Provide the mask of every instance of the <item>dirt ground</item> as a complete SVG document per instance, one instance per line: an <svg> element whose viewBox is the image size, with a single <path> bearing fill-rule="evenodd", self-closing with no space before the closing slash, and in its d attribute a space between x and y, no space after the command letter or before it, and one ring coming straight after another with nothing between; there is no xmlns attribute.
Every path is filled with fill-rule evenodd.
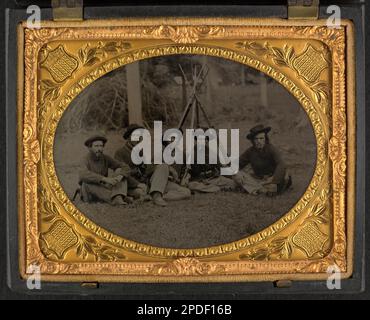
<svg viewBox="0 0 370 320"><path fill-rule="evenodd" d="M256 114L256 109L240 108L215 110L210 117L216 128L240 128L240 151L246 150L250 145L244 136L252 126L261 123L272 126L271 141L281 152L293 180L293 188L287 192L274 198L268 198L264 196L252 196L238 192L225 192L214 194L194 194L190 200L169 203L167 208L156 207L150 202L125 208L113 207L106 204L86 204L79 201L74 202L78 209L98 225L124 238L156 246L175 248L196 248L226 243L244 238L266 228L284 215L296 203L306 190L314 172L316 157L315 137L304 112L292 96L275 83L269 87L269 110L263 109ZM82 143L92 132L81 132L77 134L69 134L57 131L54 150L54 158L58 177L67 195L72 196L77 186L80 160L87 151ZM124 142L120 132L107 132L108 142L104 151L110 155ZM231 92L229 87L226 92L219 93L225 101L221 101L223 106L233 105L242 98ZM258 88L244 92L248 105L258 105L259 97Z"/></svg>
<svg viewBox="0 0 370 320"><path fill-rule="evenodd" d="M80 201L76 202L77 207L89 217L92 221L116 234L132 240L156 246L174 248L195 248L211 246L236 241L253 234L267 227L277 220L290 209L289 200L296 191L291 189L288 193L274 198L268 198L264 196L251 196L245 193L235 192L223 192L215 194L195 194L190 200L186 200L168 203L168 207L162 208L154 205L150 202L138 205L133 204L128 208L116 208L102 203L87 204Z"/></svg>

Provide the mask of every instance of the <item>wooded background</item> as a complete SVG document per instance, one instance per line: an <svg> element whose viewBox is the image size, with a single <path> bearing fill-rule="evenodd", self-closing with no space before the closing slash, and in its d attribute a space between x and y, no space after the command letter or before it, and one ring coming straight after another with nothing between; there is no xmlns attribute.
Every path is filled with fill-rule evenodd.
<svg viewBox="0 0 370 320"><path fill-rule="evenodd" d="M100 130L115 130L125 128L129 123L140 122L152 127L154 120L162 121L169 127L176 127L191 92L193 71L199 72L205 63L209 68L209 73L197 94L211 119L223 115L232 116L235 110L239 108L243 99L248 99L248 92L254 86L259 92L258 97L259 101L249 110L257 115L256 120L269 114L268 109L268 84L274 80L256 70L228 60L204 56L177 55L161 57L141 61L113 71L92 84L77 97L65 114L65 120L61 123L62 131L72 133L81 131Z"/></svg>

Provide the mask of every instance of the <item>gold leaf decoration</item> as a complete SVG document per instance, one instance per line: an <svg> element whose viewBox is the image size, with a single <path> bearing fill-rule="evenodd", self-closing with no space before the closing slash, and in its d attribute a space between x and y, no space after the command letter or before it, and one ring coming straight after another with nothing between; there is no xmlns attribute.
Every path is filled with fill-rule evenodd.
<svg viewBox="0 0 370 320"><path fill-rule="evenodd" d="M245 41L243 42L238 42L236 43L236 47L240 49L244 49L246 51L250 51L263 56L267 54L268 54L268 48L266 48L266 46L254 41L250 42L249 41Z"/></svg>
<svg viewBox="0 0 370 320"><path fill-rule="evenodd" d="M159 39L167 38L171 39L174 43L189 44L196 43L202 38L217 35L222 35L226 30L222 27L200 26L196 27L190 26L166 26L162 25L164 26L152 27L144 30L144 35L149 35Z"/></svg>
<svg viewBox="0 0 370 320"><path fill-rule="evenodd" d="M292 256L293 248L291 237L282 237L274 240L265 247L254 250L249 253L240 255L239 258L242 260L263 261L267 261L277 257L283 260L288 259Z"/></svg>
<svg viewBox="0 0 370 320"><path fill-rule="evenodd" d="M324 247L328 242L328 236L324 234L318 229L317 225L329 224L330 222L329 210L327 210L327 203L329 195L329 189L324 189L321 193L319 199L311 208L307 217L300 225L297 231L286 237L281 237L272 241L268 245L256 249L246 254L239 255L240 260L261 261L268 261L277 258L284 260L288 260L292 255L294 248L303 249L308 257L316 255L320 257L327 255L328 246ZM314 236L316 242L313 246L311 236Z"/></svg>
<svg viewBox="0 0 370 320"><path fill-rule="evenodd" d="M79 50L78 54L79 58L84 66L91 66L102 61L107 55L111 55L123 52L131 48L131 44L126 42L116 42L112 41L107 43L99 42L97 46L93 47L89 44Z"/></svg>
<svg viewBox="0 0 370 320"><path fill-rule="evenodd" d="M324 109L323 110L326 114L328 111L328 104L329 98L331 93L329 87L325 82L321 81L311 85L311 90L313 91L315 100L318 104L322 105Z"/></svg>
<svg viewBox="0 0 370 320"><path fill-rule="evenodd" d="M275 47L271 46L267 41L263 45L257 42L251 41L253 42L237 42L235 47L249 51L261 56L267 56L271 58L275 63L280 66L293 67L293 62L296 56L294 48L291 46L286 45L282 48Z"/></svg>
<svg viewBox="0 0 370 320"><path fill-rule="evenodd" d="M30 162L34 164L36 164L39 162L40 158L40 153L41 155L39 142L38 140L34 140L29 143L29 144L24 150L24 158L25 162Z"/></svg>
<svg viewBox="0 0 370 320"><path fill-rule="evenodd" d="M64 224L63 229L70 229L72 230L64 230L63 233L71 235L73 233L77 239L73 246L76 246L76 254L84 259L87 259L89 255L94 257L95 261L115 261L124 260L125 256L118 252L118 250L100 243L92 237L88 236L83 236L67 224L68 227L66 228L66 224L60 213L62 208L55 202L50 193L45 190L41 191L40 203L41 215L42 219L45 223L49 223L53 225L57 222L61 225ZM49 248L51 246L46 246L45 235L42 238L43 242L39 242L43 247L43 252L47 257L58 251L58 258L60 258L64 251L62 250L51 252ZM53 241L53 246L57 248L60 246L58 238Z"/></svg>
<svg viewBox="0 0 370 320"><path fill-rule="evenodd" d="M41 218L42 218L44 222L53 223L56 219L60 219L60 208L52 198L49 192L47 192L44 188L42 191L41 189L40 206Z"/></svg>
<svg viewBox="0 0 370 320"><path fill-rule="evenodd" d="M293 47L286 44L281 48L271 46L267 41L263 44L253 41L250 42L246 41L244 42L238 42L235 44L237 48L245 50L257 55L258 56L264 56L271 59L276 65L290 68L296 72L305 82L309 83L315 100L319 104L320 104L324 113L328 113L329 104L330 90L326 82L319 80L320 75L323 70L329 66L328 60L326 60L329 55L326 46L321 46L320 51L311 45L307 46L303 54L297 55Z"/></svg>
<svg viewBox="0 0 370 320"><path fill-rule="evenodd" d="M122 254L115 249L109 246L104 245L98 242L95 238L89 236L85 236L78 234L79 240L76 253L85 260L91 255L97 261L103 261L108 262L125 260L127 258Z"/></svg>
<svg viewBox="0 0 370 320"><path fill-rule="evenodd" d="M42 80L41 83L40 87L41 93L41 102L43 103L55 101L61 94L61 84L58 84L50 80Z"/></svg>
<svg viewBox="0 0 370 320"><path fill-rule="evenodd" d="M156 264L149 272L158 275L167 275L190 276L212 275L224 273L225 269L224 267L215 263L200 262L200 261L194 258L181 258L168 263L162 264Z"/></svg>

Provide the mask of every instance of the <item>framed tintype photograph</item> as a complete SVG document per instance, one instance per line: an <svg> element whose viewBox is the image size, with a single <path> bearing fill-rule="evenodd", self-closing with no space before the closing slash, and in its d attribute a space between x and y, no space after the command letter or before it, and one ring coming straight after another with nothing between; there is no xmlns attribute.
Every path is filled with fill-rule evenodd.
<svg viewBox="0 0 370 320"><path fill-rule="evenodd" d="M38 267L45 282L107 283L175 283L272 282L278 280L326 280L331 269L340 272L343 280L353 275L356 192L356 98L354 25L343 18L337 26L328 26L325 19L155 17L105 20L61 21L41 21L41 28L30 28L26 21L19 23L17 33L18 62L17 81L17 185L19 273L26 280Z"/></svg>

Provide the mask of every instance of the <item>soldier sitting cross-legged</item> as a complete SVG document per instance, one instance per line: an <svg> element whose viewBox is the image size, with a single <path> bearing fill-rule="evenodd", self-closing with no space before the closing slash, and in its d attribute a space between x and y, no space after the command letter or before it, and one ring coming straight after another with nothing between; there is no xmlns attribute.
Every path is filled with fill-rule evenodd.
<svg viewBox="0 0 370 320"><path fill-rule="evenodd" d="M137 142L135 141L131 141L131 134L137 129L142 129L143 127L136 124L132 124L127 129L123 135L123 137L127 142L115 152L115 159L121 162L127 163L134 172L134 178L138 180L138 181L147 185L154 204L163 207L167 205L166 201L175 201L188 199L191 197L191 193L189 189L178 184L178 174L174 168L166 164L147 164L137 165L133 163L131 156L132 151Z"/></svg>
<svg viewBox="0 0 370 320"><path fill-rule="evenodd" d="M134 202L132 197L137 198L142 197L145 193L145 186L138 183L135 179L131 177L131 170L129 166L110 157L104 153L104 147L108 139L102 135L95 135L85 141L85 146L90 150L84 158L81 165L81 170L79 176L79 183L81 186L81 197L84 202L102 201L114 205L124 205ZM110 168L115 173L110 177L108 174Z"/></svg>
<svg viewBox="0 0 370 320"><path fill-rule="evenodd" d="M240 170L233 178L237 185L247 192L252 195L265 194L268 196L274 196L282 193L289 189L292 184L292 180L291 176L287 174L285 162L283 160L279 150L270 143L268 134L272 128L261 125L257 125L251 129L247 137L253 145L243 153L239 159L239 166Z"/></svg>

